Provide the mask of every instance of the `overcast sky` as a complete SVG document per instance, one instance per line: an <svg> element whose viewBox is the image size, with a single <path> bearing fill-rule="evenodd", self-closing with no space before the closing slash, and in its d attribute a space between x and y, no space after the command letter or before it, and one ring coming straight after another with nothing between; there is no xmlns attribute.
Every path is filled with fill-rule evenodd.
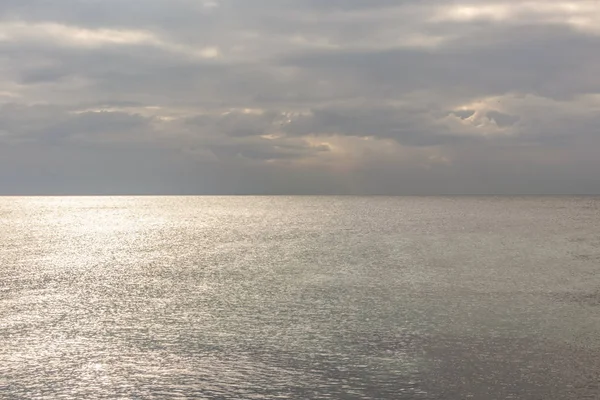
<svg viewBox="0 0 600 400"><path fill-rule="evenodd" d="M0 0L0 194L338 194L538 194L600 193L600 0L554 1L339 0Z"/></svg>

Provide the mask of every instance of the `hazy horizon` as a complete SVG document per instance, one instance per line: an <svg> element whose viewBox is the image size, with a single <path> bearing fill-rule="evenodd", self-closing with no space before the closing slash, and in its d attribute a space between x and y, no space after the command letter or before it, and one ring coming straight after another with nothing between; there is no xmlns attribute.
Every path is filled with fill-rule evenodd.
<svg viewBox="0 0 600 400"><path fill-rule="evenodd" d="M0 195L101 195L105 194L184 195L326 195L541 195L600 194L600 77L600 8L594 0L557 1L475 0L468 1L316 0L104 0L78 1L4 0L0 6L0 178Z"/></svg>
<svg viewBox="0 0 600 400"><path fill-rule="evenodd" d="M230 194L226 193L222 194L181 194L173 193L159 194L147 193L129 194L125 193L119 194L100 194L91 193L87 194L0 194L0 198L39 197L71 197L75 198L80 197L154 197L160 198L165 197L248 197L250 198L255 197L259 198L264 197L323 197L342 198L347 197L370 198L385 197L394 198L459 198L463 197L468 198L562 198L575 198L600 197L600 194L479 194L475 193L471 194L282 194L254 193Z"/></svg>

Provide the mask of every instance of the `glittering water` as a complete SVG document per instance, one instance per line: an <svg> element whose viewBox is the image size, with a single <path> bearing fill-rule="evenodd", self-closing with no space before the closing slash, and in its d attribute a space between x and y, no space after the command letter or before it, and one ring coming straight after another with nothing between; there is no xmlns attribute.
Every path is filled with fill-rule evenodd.
<svg viewBox="0 0 600 400"><path fill-rule="evenodd" d="M238 399L600 399L600 198L500 198L168 197L6 198L0 198L0 399L189 398Z"/></svg>

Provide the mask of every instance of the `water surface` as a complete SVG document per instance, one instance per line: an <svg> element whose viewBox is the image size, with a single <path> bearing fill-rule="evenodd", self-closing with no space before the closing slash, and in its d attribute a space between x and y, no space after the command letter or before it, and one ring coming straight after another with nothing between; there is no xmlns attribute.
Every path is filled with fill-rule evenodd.
<svg viewBox="0 0 600 400"><path fill-rule="evenodd" d="M588 197L480 197L432 198L336 197L0 197L0 398L48 399L183 398L238 399L598 399L600 393L600 198Z"/></svg>

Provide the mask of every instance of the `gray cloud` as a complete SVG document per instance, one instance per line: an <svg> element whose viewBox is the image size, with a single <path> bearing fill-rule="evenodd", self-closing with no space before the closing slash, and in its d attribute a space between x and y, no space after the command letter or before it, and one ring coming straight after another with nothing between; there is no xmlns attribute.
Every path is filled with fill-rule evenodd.
<svg viewBox="0 0 600 400"><path fill-rule="evenodd" d="M600 90L600 82L592 71L594 66L600 66L600 56L594 49L600 47L600 36L580 35L564 28L545 27L541 28L522 27L518 29L492 28L494 35L487 34L494 45L479 38L463 38L452 42L438 52L425 49L394 49L373 51L368 49L357 51L318 51L289 57L285 64L312 69L326 76L346 75L367 83L380 90L403 92L427 89L432 90L461 91L472 97L516 91L560 98L584 92L596 92Z"/></svg>
<svg viewBox="0 0 600 400"><path fill-rule="evenodd" d="M0 129L7 138L20 142L26 141L47 142L63 141L69 138L78 137L84 139L97 140L97 136L101 134L112 136L118 135L123 136L130 135L132 131L149 130L150 126L150 120L139 115L120 112L101 111L97 112L70 112L55 106L42 105L32 106L24 106L13 104L6 104L0 108Z"/></svg>
<svg viewBox="0 0 600 400"><path fill-rule="evenodd" d="M600 146L599 124L600 14L591 0L561 2L476 0L471 2L364 0L325 1L301 0L171 0L100 0L80 1L4 0L0 6L0 128L0 192L5 193L98 193L121 192L150 193L432 193L600 193L600 163L593 150Z"/></svg>

